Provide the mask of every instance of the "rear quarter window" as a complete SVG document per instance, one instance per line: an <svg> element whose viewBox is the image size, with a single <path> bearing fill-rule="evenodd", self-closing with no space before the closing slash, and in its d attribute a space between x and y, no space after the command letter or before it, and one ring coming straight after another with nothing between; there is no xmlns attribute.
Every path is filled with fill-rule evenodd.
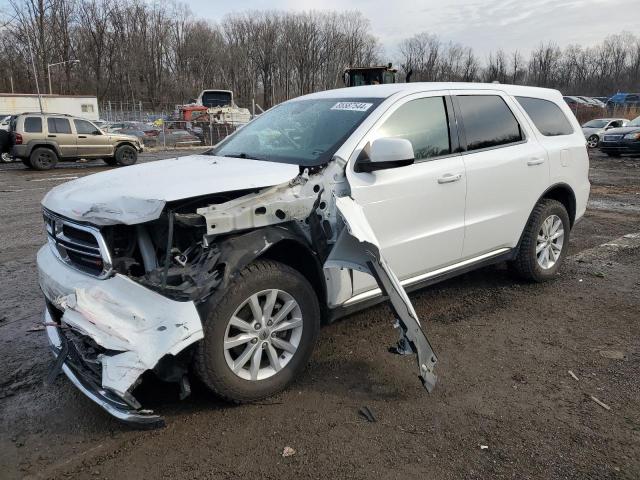
<svg viewBox="0 0 640 480"><path fill-rule="evenodd" d="M517 96L516 99L523 108L541 134L545 136L552 136L569 135L573 133L573 128L563 112L556 104L550 101L536 98Z"/></svg>
<svg viewBox="0 0 640 480"><path fill-rule="evenodd" d="M42 117L26 117L24 121L24 131L28 133L42 133Z"/></svg>

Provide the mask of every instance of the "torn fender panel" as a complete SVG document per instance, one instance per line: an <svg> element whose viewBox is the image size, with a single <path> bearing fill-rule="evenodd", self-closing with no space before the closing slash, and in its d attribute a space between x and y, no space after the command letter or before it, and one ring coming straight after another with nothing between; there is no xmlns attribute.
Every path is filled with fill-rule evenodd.
<svg viewBox="0 0 640 480"><path fill-rule="evenodd" d="M88 176L57 186L44 197L42 204L45 208L71 219L96 225L137 224L157 219L167 202L206 195L248 189L256 189L285 183L295 178L300 173L297 165L237 158L228 158L209 155L193 155L177 158L152 162L111 170Z"/></svg>
<svg viewBox="0 0 640 480"><path fill-rule="evenodd" d="M401 339L406 340L417 355L419 370L419 377L427 390L431 392L436 382L436 376L434 370L437 358L422 328L419 320L406 292L381 253L379 243L365 216L361 206L349 197L338 197L336 201L336 207L345 224L323 268L349 268L371 274L375 279L384 295L388 296L392 308L398 319L399 325L402 332Z"/></svg>
<svg viewBox="0 0 640 480"><path fill-rule="evenodd" d="M152 369L162 357L168 354L175 355L204 336L201 321L194 303L173 301L119 274L105 280L94 279L71 271L54 256L46 245L39 251L38 258L40 284L49 301L63 310L62 322L77 331L92 338L98 345L112 352L102 354L100 361L102 365L102 386L122 396L132 387L143 372ZM66 282L63 288L57 281L62 276Z"/></svg>

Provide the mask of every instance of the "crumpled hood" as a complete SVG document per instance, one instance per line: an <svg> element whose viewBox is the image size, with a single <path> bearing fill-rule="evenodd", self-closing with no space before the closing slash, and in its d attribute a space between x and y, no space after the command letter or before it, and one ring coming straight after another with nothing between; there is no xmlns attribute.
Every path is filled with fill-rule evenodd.
<svg viewBox="0 0 640 480"><path fill-rule="evenodd" d="M144 223L158 218L167 202L205 195L245 189L268 187L286 182L296 177L300 171L297 165L236 158L219 157L207 155L188 156L125 167L87 176L55 187L42 199L42 205L48 210L74 220L100 225Z"/></svg>

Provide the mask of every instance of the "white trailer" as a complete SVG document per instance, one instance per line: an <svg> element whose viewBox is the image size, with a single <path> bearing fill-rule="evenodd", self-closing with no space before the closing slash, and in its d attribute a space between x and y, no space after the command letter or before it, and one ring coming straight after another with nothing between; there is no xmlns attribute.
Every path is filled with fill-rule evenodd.
<svg viewBox="0 0 640 480"><path fill-rule="evenodd" d="M67 114L92 120L99 120L98 102L96 96L53 95L44 94L41 95L43 111L47 113L58 113ZM37 94L18 94L0 93L0 118L9 115L19 114L25 112L40 112L40 106Z"/></svg>

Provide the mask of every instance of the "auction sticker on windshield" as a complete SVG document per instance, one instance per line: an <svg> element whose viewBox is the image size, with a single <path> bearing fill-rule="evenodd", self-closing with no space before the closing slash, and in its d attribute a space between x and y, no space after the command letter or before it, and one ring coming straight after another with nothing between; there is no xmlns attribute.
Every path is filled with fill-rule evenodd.
<svg viewBox="0 0 640 480"><path fill-rule="evenodd" d="M362 112L366 111L373 105L372 103L354 102L337 102L330 110L337 110L358 111L362 111Z"/></svg>

